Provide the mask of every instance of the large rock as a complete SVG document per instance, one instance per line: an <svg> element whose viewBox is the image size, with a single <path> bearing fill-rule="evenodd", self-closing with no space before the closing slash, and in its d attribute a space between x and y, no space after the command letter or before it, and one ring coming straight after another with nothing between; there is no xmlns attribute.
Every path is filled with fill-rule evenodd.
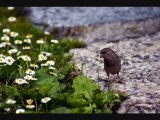
<svg viewBox="0 0 160 120"><path fill-rule="evenodd" d="M129 21L142 20L155 17L160 16L160 8L158 7L29 7L28 9L32 10L31 11L30 17L31 19L35 24L44 23L48 24L51 27L53 24L56 27L65 27L86 26L100 24L113 23L121 21L124 22Z"/></svg>
<svg viewBox="0 0 160 120"><path fill-rule="evenodd" d="M34 25L35 25L43 30L45 30L52 31L54 27L55 29L57 38L66 37L73 37L85 40L85 42L89 44L95 41L99 41L103 40L108 41L113 41L126 38L127 37L137 37L142 36L148 34L152 34L160 30L160 8L158 7L29 7L25 9L29 9L31 11L29 15L30 20L32 21Z"/></svg>
<svg viewBox="0 0 160 120"><path fill-rule="evenodd" d="M107 76L103 69L103 63L99 62L101 61L99 57L100 50L106 47L108 47L114 50L121 57L122 63L122 68L120 73L120 77L123 78L124 83L122 84L121 84L113 82L119 79L116 75L111 75L109 79L113 81L112 87L112 91L113 90L117 92L127 93L129 96L127 99L122 102L120 107L117 112L120 113L160 113L160 76L159 72L160 68L160 33L156 34L151 36L146 36L139 38L125 39L115 43L110 42L110 43L102 41L100 42L93 43L87 46L87 48L75 49L70 50L70 52L74 54L74 56L72 62L76 64L77 68L78 69L82 70L82 73L86 75L90 78L97 82L102 90L107 90L106 84L105 81L107 80Z"/></svg>

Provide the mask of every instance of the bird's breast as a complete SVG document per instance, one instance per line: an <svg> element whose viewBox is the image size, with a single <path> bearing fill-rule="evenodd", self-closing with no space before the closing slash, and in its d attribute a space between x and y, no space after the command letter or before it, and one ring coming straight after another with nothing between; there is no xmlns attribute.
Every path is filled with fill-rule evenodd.
<svg viewBox="0 0 160 120"><path fill-rule="evenodd" d="M121 69L121 65L119 61L117 64L113 65L109 65L104 63L104 70L108 73L114 74L119 73L120 69Z"/></svg>

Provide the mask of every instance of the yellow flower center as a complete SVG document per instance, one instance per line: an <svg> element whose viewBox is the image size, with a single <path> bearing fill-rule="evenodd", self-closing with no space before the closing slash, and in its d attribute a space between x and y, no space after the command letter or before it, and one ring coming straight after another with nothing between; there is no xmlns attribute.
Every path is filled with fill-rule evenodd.
<svg viewBox="0 0 160 120"><path fill-rule="evenodd" d="M19 82L22 82L24 80L20 79L19 78Z"/></svg>
<svg viewBox="0 0 160 120"><path fill-rule="evenodd" d="M11 59L6 60L9 62L11 62Z"/></svg>

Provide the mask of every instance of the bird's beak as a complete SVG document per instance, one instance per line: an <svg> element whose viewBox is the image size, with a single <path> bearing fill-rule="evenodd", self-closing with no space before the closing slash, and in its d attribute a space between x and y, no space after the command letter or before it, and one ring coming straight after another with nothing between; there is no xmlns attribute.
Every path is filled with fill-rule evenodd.
<svg viewBox="0 0 160 120"><path fill-rule="evenodd" d="M100 54L100 58L103 58L103 54Z"/></svg>

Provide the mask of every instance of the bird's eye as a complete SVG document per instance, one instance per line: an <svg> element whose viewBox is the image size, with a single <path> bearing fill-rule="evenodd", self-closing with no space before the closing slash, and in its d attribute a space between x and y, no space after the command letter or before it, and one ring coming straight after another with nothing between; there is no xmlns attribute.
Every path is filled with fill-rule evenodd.
<svg viewBox="0 0 160 120"><path fill-rule="evenodd" d="M106 52L108 51L104 51L104 55Z"/></svg>

